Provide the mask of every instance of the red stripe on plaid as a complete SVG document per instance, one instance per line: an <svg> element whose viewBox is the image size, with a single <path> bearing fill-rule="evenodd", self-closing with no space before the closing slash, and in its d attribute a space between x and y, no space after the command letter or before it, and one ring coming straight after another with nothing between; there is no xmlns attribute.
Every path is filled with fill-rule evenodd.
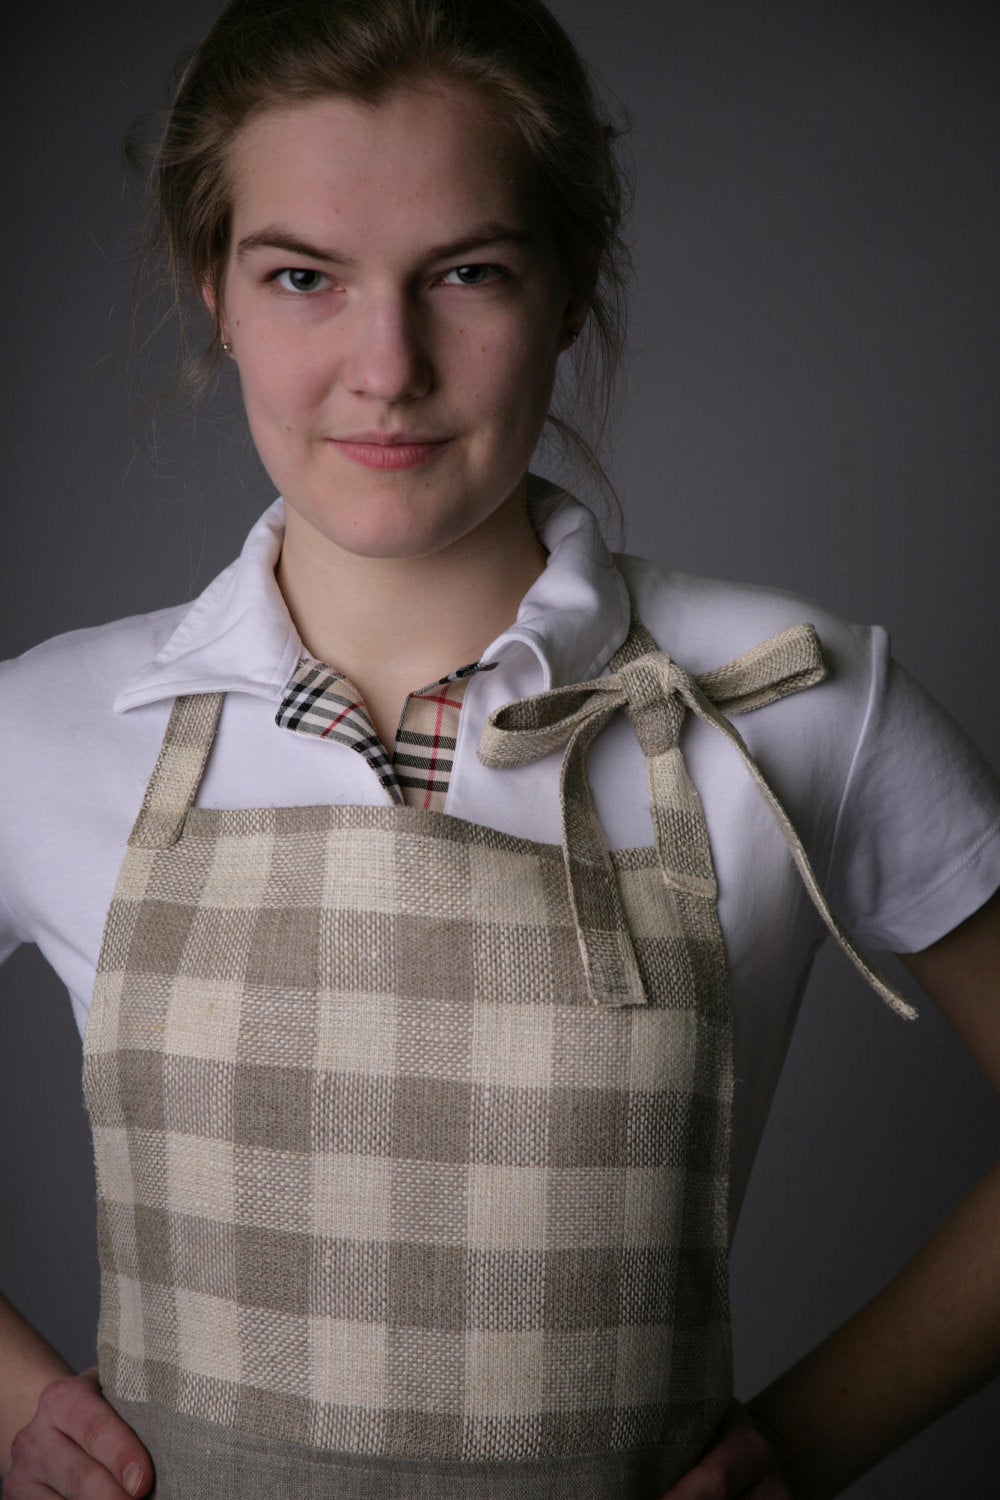
<svg viewBox="0 0 1000 1500"><path fill-rule="evenodd" d="M332 730L351 714L361 711L367 720L367 713L363 705L360 700L356 700L343 709L342 711L322 733L320 736L325 738L329 736Z"/></svg>
<svg viewBox="0 0 1000 1500"><path fill-rule="evenodd" d="M353 684L336 669L303 654L287 685L275 719L279 726L347 745L366 760L394 803L414 806L426 811L443 811L450 781L460 713L468 679L479 670L490 670L494 664L471 664L407 696L391 757L380 741L364 703Z"/></svg>
<svg viewBox="0 0 1000 1500"><path fill-rule="evenodd" d="M434 782L439 758L439 749L441 733L442 717L446 705L460 710L460 701L456 703L446 697L437 696L425 701L431 701L437 705L437 714L435 724L435 736L428 767L428 785L424 795L423 806L424 810L430 810L432 798L431 786Z"/></svg>

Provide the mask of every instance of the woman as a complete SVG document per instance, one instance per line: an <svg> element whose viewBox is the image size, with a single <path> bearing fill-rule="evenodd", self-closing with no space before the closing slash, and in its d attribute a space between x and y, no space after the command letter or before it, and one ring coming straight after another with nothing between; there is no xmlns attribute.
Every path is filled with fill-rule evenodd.
<svg viewBox="0 0 1000 1500"><path fill-rule="evenodd" d="M883 898L949 934L909 961L992 1068L996 1055L985 991L996 871L986 856L932 896L942 836L962 850L989 830L990 789L970 754L936 724L904 751L898 727L919 700L894 676L877 696L886 727L863 735L878 645L819 615L821 649L788 600L672 580L650 564L610 565L584 513L526 480L559 360L590 321L608 341L616 185L564 39L534 5L446 39L425 34L426 7L372 6L352 39L346 6L326 47L316 45L332 7L295 7L311 43L306 57L285 17L242 3L228 10L183 82L160 178L172 248L202 294L223 352L236 363L257 451L286 502L255 527L241 561L195 605L47 648L11 671L12 692L49 670L104 698L74 749L102 835L52 819L65 868L88 868L102 912L119 863L87 1032L87 1079L102 1190L104 1390L153 1451L160 1493L358 1493L500 1493L705 1494L721 1462L735 1495L787 1475L798 1493L831 1493L996 1354L988 1274L949 1310L952 1341L886 1400L880 1362L905 1325L920 1346L938 1288L977 1255L990 1200L980 1195L908 1283L742 1417L685 1481L727 1407L727 1337L717 1278L726 1236L729 963L739 1069L760 1064L739 1034L760 956L786 1012L816 937L778 836L761 824L752 764L732 794L733 750L715 704L749 715L747 733L815 855L826 856L854 763L847 839L883 859L900 837L903 798L863 785L880 754L920 793L943 755L969 790L942 797L938 829ZM58 1367L11 1321L28 1392L46 1392L16 1446L11 1490L85 1482L146 1492L150 1462L84 1377L48 1386ZM727 947L723 954L706 833L675 747L682 703L692 716L684 749L705 802ZM24 936L46 850L27 857L28 876L9 901ZM608 693L538 696L609 669ZM559 754L576 724L560 826ZM644 757L649 763L657 849L648 849ZM77 953L95 948L93 913L81 911ZM672 673L665 650L699 676Z"/></svg>

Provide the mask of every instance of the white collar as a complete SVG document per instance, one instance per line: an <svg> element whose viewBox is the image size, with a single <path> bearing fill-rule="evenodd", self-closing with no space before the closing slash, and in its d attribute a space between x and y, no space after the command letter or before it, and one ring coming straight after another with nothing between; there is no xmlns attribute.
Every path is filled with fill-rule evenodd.
<svg viewBox="0 0 1000 1500"><path fill-rule="evenodd" d="M243 692L277 701L302 654L302 646L273 575L283 538L284 506L280 497L266 510L250 532L239 557L212 582L187 611L159 654L126 683L113 702L117 712L182 694L214 692ZM626 636L631 612L626 584L603 540L591 511L567 494L539 528L540 537L549 554L546 569L523 598L515 623L488 647L481 660L493 663L518 646L532 651L540 670L539 690L596 676ZM533 488L533 496L553 500L553 487Z"/></svg>

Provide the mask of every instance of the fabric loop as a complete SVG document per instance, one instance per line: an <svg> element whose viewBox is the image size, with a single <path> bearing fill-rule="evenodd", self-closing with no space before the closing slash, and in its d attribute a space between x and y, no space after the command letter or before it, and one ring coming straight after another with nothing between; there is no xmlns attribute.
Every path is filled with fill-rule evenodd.
<svg viewBox="0 0 1000 1500"><path fill-rule="evenodd" d="M812 624L800 624L770 638L724 666L693 678L656 645L644 628L636 624L612 661L611 675L588 682L572 684L503 705L491 715L481 738L478 752L481 762L496 769L516 767L534 761L564 745L576 727L595 713L625 708L639 736L639 725L651 726L660 712L679 728L684 709L670 702L674 692L691 708L697 688L725 714L747 713L819 683L827 675L820 642ZM677 740L667 732L666 741L645 752L661 753Z"/></svg>
<svg viewBox="0 0 1000 1500"><path fill-rule="evenodd" d="M609 717L615 710L625 706L625 696L615 679L609 678L540 694L530 699L514 700L491 714L478 746L479 759L485 764L498 769L514 768L540 758L565 744L577 727L591 720L597 712Z"/></svg>
<svg viewBox="0 0 1000 1500"><path fill-rule="evenodd" d="M643 627L636 623L612 661L609 675L590 683L577 683L503 706L491 715L479 743L479 758L486 766L508 768L528 764L569 742L561 782L563 847L568 883L594 1002L599 1005L644 1003L635 996L632 974L634 951L619 955L625 971L616 978L607 971L612 958L605 935L616 908L616 880L585 773L586 749L618 708L627 713L647 760L655 842L665 882L676 890L715 901L717 889L703 811L678 744L685 709L725 736L733 746L774 816L809 895L825 926L872 988L899 1014L913 1019L915 1010L871 969L830 910L793 824L726 714L747 713L819 683L827 675L821 645L812 625L800 624L766 640L719 669L693 677L657 647Z"/></svg>
<svg viewBox="0 0 1000 1500"><path fill-rule="evenodd" d="M214 693L178 697L173 708L165 737L138 816L129 840L131 846L150 849L169 847L178 841L199 786L218 727L224 694Z"/></svg>
<svg viewBox="0 0 1000 1500"><path fill-rule="evenodd" d="M591 997L599 1006L645 1005L647 999L608 848L594 808L586 772L586 759L589 747L617 706L613 698L607 698L599 711L578 725L571 736L563 763L560 781L560 802L563 830L563 852L569 897L576 919L576 932Z"/></svg>
<svg viewBox="0 0 1000 1500"><path fill-rule="evenodd" d="M827 675L820 642L813 626L802 624L775 635L725 666L694 678L697 688L725 715L749 712L816 684Z"/></svg>

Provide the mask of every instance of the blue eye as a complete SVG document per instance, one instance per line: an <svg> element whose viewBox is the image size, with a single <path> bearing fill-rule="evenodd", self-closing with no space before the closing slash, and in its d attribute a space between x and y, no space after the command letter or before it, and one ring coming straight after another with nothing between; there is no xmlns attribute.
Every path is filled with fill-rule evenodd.
<svg viewBox="0 0 1000 1500"><path fill-rule="evenodd" d="M442 279L442 283L472 287L484 285L502 277L504 273L501 268L488 264L481 263L457 267L447 273ZM459 278L456 283L450 278Z"/></svg>
<svg viewBox="0 0 1000 1500"><path fill-rule="evenodd" d="M314 269L288 268L277 273L272 279L286 290L297 293L308 294L323 290L330 284L328 278Z"/></svg>

